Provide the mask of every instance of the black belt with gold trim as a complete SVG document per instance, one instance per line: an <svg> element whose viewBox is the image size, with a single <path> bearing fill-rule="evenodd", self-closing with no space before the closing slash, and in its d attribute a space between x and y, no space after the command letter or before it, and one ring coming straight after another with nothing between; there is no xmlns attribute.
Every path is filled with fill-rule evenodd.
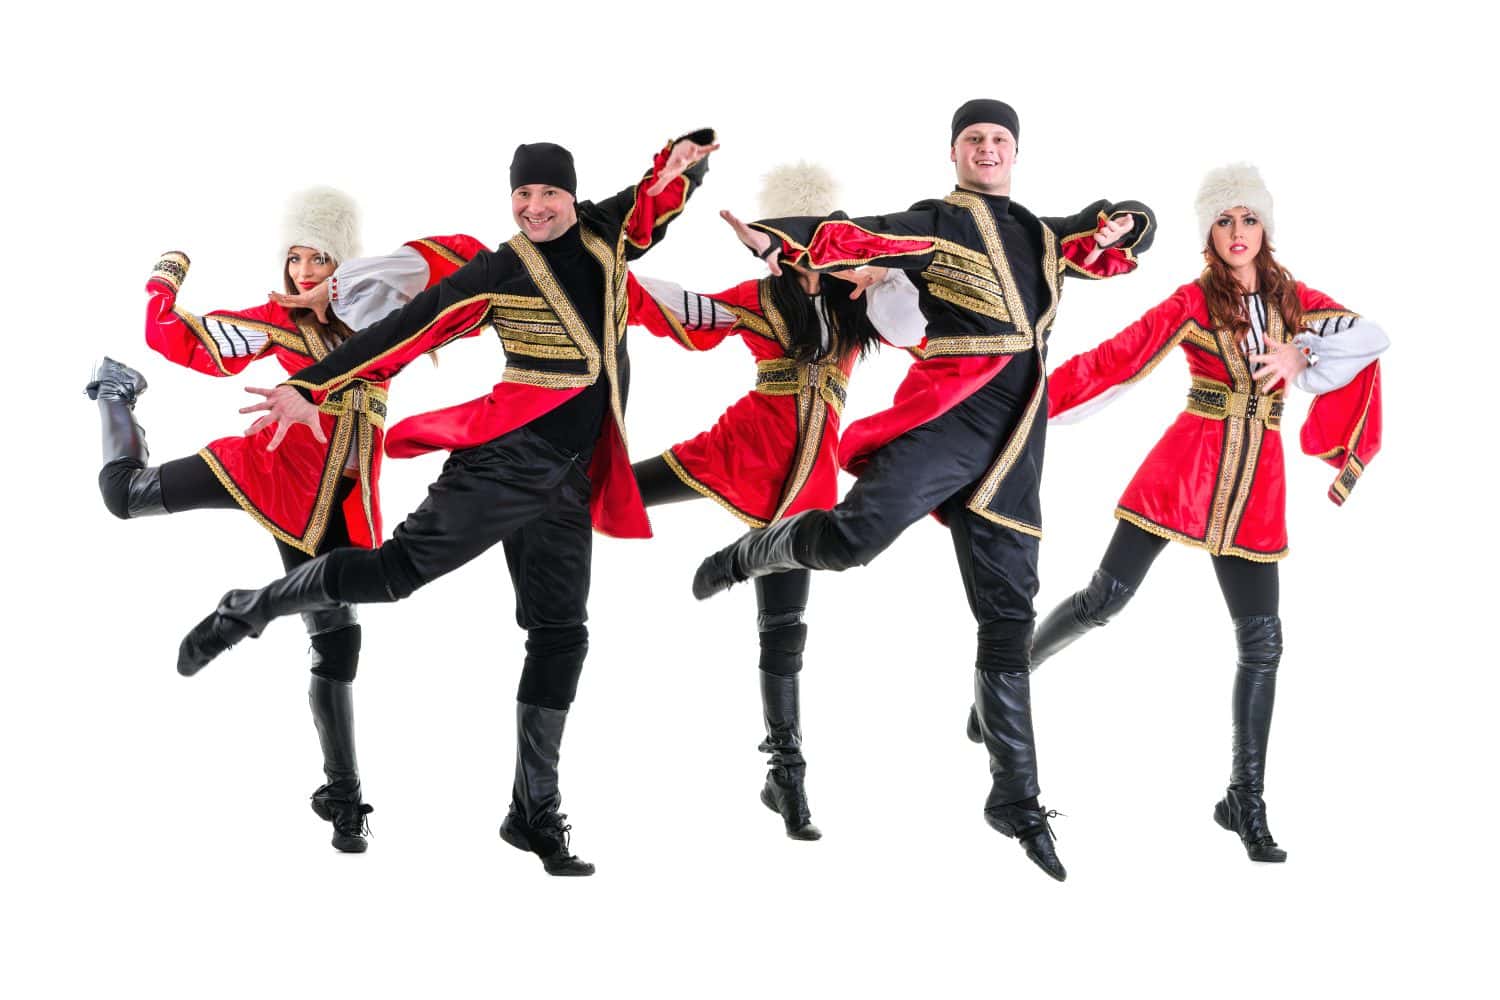
<svg viewBox="0 0 1500 1000"><path fill-rule="evenodd" d="M1253 392L1236 392L1227 384L1204 377L1194 377L1188 395L1186 408L1188 412L1211 419L1224 420L1231 417L1258 420L1271 429L1279 429L1284 404L1281 394L1265 395Z"/></svg>
<svg viewBox="0 0 1500 1000"><path fill-rule="evenodd" d="M364 383L356 383L334 398L329 399L319 406L319 411L339 418L347 413L361 413L366 415L373 426L383 428L387 410L388 393L384 388Z"/></svg>
<svg viewBox="0 0 1500 1000"><path fill-rule="evenodd" d="M796 395L808 388L813 389L840 415L847 396L847 376L838 366L825 363L800 363L788 358L758 361L755 391L771 396Z"/></svg>

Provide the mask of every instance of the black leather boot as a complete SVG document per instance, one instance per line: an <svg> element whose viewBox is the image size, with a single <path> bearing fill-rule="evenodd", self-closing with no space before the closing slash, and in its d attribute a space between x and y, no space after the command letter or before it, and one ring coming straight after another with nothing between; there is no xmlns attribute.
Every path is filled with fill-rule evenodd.
<svg viewBox="0 0 1500 1000"><path fill-rule="evenodd" d="M1225 797L1215 805L1214 820L1222 827L1239 835L1251 861L1279 863L1288 856L1276 843L1269 830L1263 796L1268 738L1274 702L1276 674L1283 646L1279 616L1250 616L1234 619L1239 656L1232 702L1233 736L1231 778Z"/></svg>
<svg viewBox="0 0 1500 1000"><path fill-rule="evenodd" d="M109 510L118 517L125 519L168 513L163 503L158 469L147 467L149 455L144 432L133 416L133 408L138 397L146 391L147 383L140 373L106 356L97 365L92 379L85 387L86 394L99 403L103 464L99 477L101 493Z"/></svg>
<svg viewBox="0 0 1500 1000"><path fill-rule="evenodd" d="M805 511L765 528L751 530L730 545L703 560L694 576L693 591L695 598L703 600L749 579L791 570L828 568L811 561L813 541L821 530L827 511Z"/></svg>
<svg viewBox="0 0 1500 1000"><path fill-rule="evenodd" d="M767 736L757 749L771 754L769 770L760 797L763 804L783 818L787 836L795 840L814 841L822 837L821 831L812 823L804 783L806 763L801 751L799 680L797 674L779 675L761 670L759 675Z"/></svg>
<svg viewBox="0 0 1500 1000"><path fill-rule="evenodd" d="M976 700L982 737L989 751L992 786L984 808L985 819L996 831L1020 841L1029 859L1058 882L1066 879L1066 871L1056 853L1052 832L1048 823L1049 813L1037 803L1038 784L1029 695L1029 675L1023 671L996 671L976 670Z"/></svg>
<svg viewBox="0 0 1500 1000"><path fill-rule="evenodd" d="M222 599L217 610L198 623L183 640L179 649L178 672L185 676L194 675L219 655L247 636L257 636L273 619L294 613L331 609L341 604L327 592L326 570L328 557L320 556L302 564L281 578L258 590L231 590Z"/></svg>
<svg viewBox="0 0 1500 1000"><path fill-rule="evenodd" d="M517 702L517 753L512 802L499 831L501 838L512 847L539 855L549 876L589 876L595 873L595 866L576 857L569 850L570 825L566 824L566 815L558 812L561 802L558 780L559 750L568 711Z"/></svg>
<svg viewBox="0 0 1500 1000"><path fill-rule="evenodd" d="M1041 664L1091 629L1103 626L1128 603L1135 593L1134 588L1120 581L1101 568L1095 571L1087 587L1073 594L1053 609L1037 626L1031 648L1030 670L1035 671ZM969 739L977 744L982 741L977 717L971 705L966 731Z"/></svg>
<svg viewBox="0 0 1500 1000"><path fill-rule="evenodd" d="M332 845L341 852L362 853L367 849L368 817L374 808L362 802L360 782L354 744L354 727L351 682L329 680L315 674L310 678L309 701L324 760L324 773L328 780L311 795L311 807L319 817L333 825Z"/></svg>

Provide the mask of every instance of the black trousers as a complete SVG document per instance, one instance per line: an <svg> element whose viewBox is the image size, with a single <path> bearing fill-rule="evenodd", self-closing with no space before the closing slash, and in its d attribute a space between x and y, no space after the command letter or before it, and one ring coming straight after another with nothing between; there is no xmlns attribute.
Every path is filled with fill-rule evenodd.
<svg viewBox="0 0 1500 1000"><path fill-rule="evenodd" d="M590 453L568 454L524 426L484 444L453 452L422 504L394 529L393 537L377 550L341 550L330 554L326 588L333 599L357 603L388 602L403 599L422 586L464 565L498 543L503 545L515 592L517 623L527 631L526 656L517 694L519 702L566 710L572 703L588 646L586 607L590 582L592 542L588 469Z"/></svg>
<svg viewBox="0 0 1500 1000"><path fill-rule="evenodd" d="M159 468L163 504L170 513L204 509L240 510L239 506L202 458L196 454L163 463ZM359 630L351 607L339 614L325 615L307 623L314 653L312 672L332 681L352 682L357 673L360 643ZM340 480L328 524L318 548L318 555L352 545L342 505L357 484L354 479L346 477ZM126 460L108 464L101 479L106 488L126 489L129 475L139 467L136 463ZM284 568L288 572L315 557L273 537Z"/></svg>
<svg viewBox="0 0 1500 1000"><path fill-rule="evenodd" d="M1279 614L1279 574L1277 562L1261 563L1235 556L1210 556L1212 565L1231 618L1235 619L1250 616L1273 616ZM1120 521L1099 567L1134 590L1139 588L1156 557L1169 544L1168 540L1148 532L1126 521Z"/></svg>
<svg viewBox="0 0 1500 1000"><path fill-rule="evenodd" d="M757 626L762 649L760 668L768 673L791 675L801 672L806 632L802 620L810 594L811 574L809 570L797 569L756 578L754 582L757 605ZM651 507L704 498L701 494L684 483L661 456L655 456L632 465L645 507Z"/></svg>
<svg viewBox="0 0 1500 1000"><path fill-rule="evenodd" d="M1003 643L1024 659L1038 586L1037 565L1040 539L1000 525L967 510L968 502L1018 420L1023 402L1027 358L1016 360L986 386L937 419L912 429L875 452L844 499L828 512L812 512L821 523L809 534L814 548L806 562L816 568L839 570L870 563L906 529L936 509L949 529L969 605L983 637L987 631L1016 640ZM1013 664L1007 653L1004 666L992 661L980 669L1025 669L1025 663Z"/></svg>

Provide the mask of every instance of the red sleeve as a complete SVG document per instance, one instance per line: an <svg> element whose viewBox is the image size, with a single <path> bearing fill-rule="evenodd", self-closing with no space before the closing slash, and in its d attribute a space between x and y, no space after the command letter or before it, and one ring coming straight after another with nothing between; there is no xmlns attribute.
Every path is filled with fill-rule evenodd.
<svg viewBox="0 0 1500 1000"><path fill-rule="evenodd" d="M488 249L481 241L464 233L445 236L434 236L408 241L405 245L414 249L423 257L429 268L428 288L436 284L469 262L480 252Z"/></svg>
<svg viewBox="0 0 1500 1000"><path fill-rule="evenodd" d="M269 303L241 311L217 310L199 317L176 306L174 289L163 280L148 280L145 336L147 344L170 361L209 375L222 376L237 374L258 358L269 352L275 344L274 333L295 329L289 317L280 306Z"/></svg>
<svg viewBox="0 0 1500 1000"><path fill-rule="evenodd" d="M664 303L657 300L633 274L628 274L629 322L643 327L656 336L670 339L689 350L708 350L720 345L728 336L744 333L746 316L760 317L758 281L752 279L722 292L710 295L682 290L680 302Z"/></svg>
<svg viewBox="0 0 1500 1000"><path fill-rule="evenodd" d="M1056 417L1099 396L1113 387L1134 382L1146 376L1185 335L1202 294L1194 283L1182 287L1170 298L1150 310L1139 319L1093 349L1075 356L1062 364L1050 375L1048 380L1049 418Z"/></svg>

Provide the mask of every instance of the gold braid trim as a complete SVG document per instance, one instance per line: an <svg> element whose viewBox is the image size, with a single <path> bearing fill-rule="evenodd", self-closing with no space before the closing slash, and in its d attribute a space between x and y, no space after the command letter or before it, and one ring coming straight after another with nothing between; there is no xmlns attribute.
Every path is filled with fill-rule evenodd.
<svg viewBox="0 0 1500 1000"><path fill-rule="evenodd" d="M741 510L720 494L691 475L670 449L662 453L662 457L669 467L683 483L700 494L712 500L751 528L763 528L769 525L767 521L753 516Z"/></svg>
<svg viewBox="0 0 1500 1000"><path fill-rule="evenodd" d="M152 269L150 277L158 279L169 285L175 292L180 290L190 267L190 260L185 253L178 251L169 251L161 255Z"/></svg>

